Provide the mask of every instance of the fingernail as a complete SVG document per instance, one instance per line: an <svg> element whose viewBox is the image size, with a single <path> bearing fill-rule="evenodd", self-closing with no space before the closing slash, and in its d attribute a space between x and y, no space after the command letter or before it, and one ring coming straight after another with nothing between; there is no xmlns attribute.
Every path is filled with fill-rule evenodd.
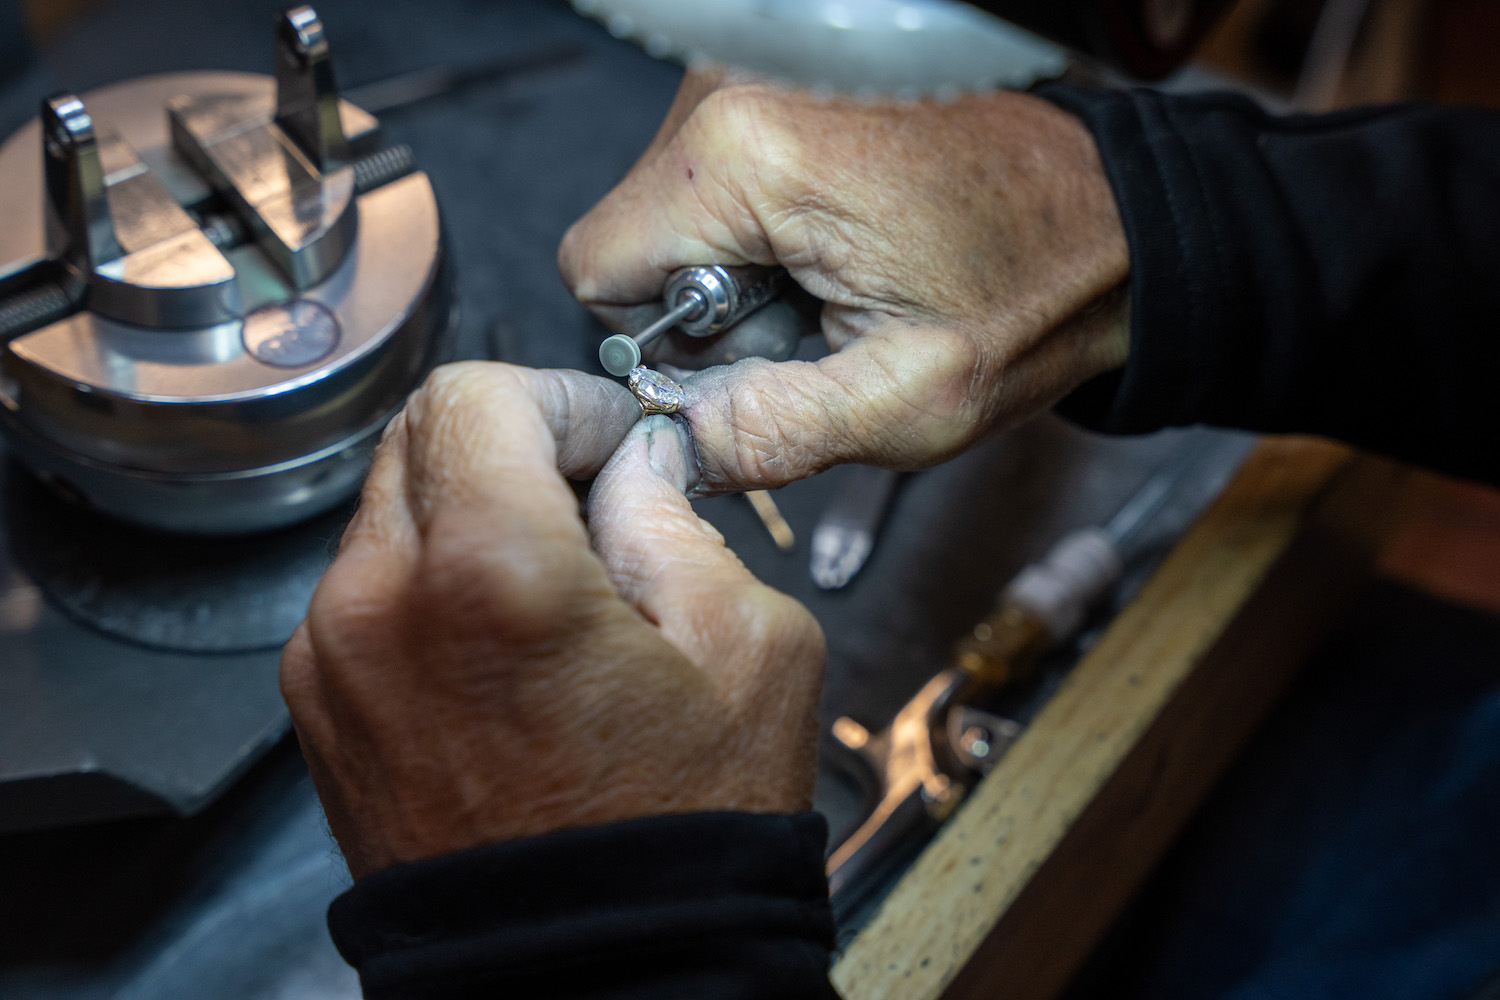
<svg viewBox="0 0 1500 1000"><path fill-rule="evenodd" d="M688 459L689 445L678 425L671 417L657 414L645 418L645 433L647 437L648 461L653 471L678 489L686 492L689 485L689 468L695 464Z"/></svg>

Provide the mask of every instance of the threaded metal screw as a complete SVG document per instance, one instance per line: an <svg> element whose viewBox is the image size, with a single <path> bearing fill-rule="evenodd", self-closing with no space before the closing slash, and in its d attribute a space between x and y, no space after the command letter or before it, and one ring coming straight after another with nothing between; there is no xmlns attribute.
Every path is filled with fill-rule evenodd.
<svg viewBox="0 0 1500 1000"><path fill-rule="evenodd" d="M416 168L414 154L407 144L397 144L379 150L357 160L352 164L354 173L354 185L356 194L363 194L414 172Z"/></svg>
<svg viewBox="0 0 1500 1000"><path fill-rule="evenodd" d="M73 305L67 294L61 286L51 281L12 296L0 300L0 342L64 318L72 312Z"/></svg>

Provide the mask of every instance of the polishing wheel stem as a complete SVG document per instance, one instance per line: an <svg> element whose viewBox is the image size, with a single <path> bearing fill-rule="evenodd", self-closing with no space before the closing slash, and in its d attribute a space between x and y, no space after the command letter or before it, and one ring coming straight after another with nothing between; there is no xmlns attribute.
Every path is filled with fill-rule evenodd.
<svg viewBox="0 0 1500 1000"><path fill-rule="evenodd" d="M600 346L599 357L604 368L614 376L624 376L641 363L641 349L657 339L669 329L705 308L705 301L702 295L692 290L687 290L676 305L655 322L634 335L616 334L606 339Z"/></svg>

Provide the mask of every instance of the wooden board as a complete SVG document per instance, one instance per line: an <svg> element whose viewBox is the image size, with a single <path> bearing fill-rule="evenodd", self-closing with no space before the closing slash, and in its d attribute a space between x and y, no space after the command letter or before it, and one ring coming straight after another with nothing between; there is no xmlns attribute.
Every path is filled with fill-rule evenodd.
<svg viewBox="0 0 1500 1000"><path fill-rule="evenodd" d="M1268 710L1307 653L1341 614L1365 578L1372 553L1391 523L1407 474L1402 468L1320 440L1284 439L1266 441L1071 674L1048 705L906 875L834 967L832 980L846 1000L925 1000L991 997L1044 1000L1062 989Z"/></svg>

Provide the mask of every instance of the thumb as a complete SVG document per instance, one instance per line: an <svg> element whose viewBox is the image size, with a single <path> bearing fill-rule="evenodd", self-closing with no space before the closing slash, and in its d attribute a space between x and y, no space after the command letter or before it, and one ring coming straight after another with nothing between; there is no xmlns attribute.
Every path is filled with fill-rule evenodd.
<svg viewBox="0 0 1500 1000"><path fill-rule="evenodd" d="M941 322L865 313L824 304L823 327L844 330L842 349L815 362L750 359L700 372L684 380L685 402L680 414L691 427L697 468L693 496L780 486L844 462L898 469L922 468L951 458L991 431L1002 429L1056 403L1089 375L1123 364L1129 336L1129 296L1113 294L1055 326L1023 333L978 330L959 321Z"/></svg>
<svg viewBox="0 0 1500 1000"><path fill-rule="evenodd" d="M732 780L746 782L735 808L778 811L810 808L816 763L817 709L825 650L821 628L802 604L758 582L726 546L717 531L697 517L683 494L688 472L687 441L675 420L654 415L639 422L595 482L587 504L595 548L620 594L699 670L715 692L716 719L684 718L671 724L711 721L719 742L701 751L704 757L743 763L728 770Z"/></svg>
<svg viewBox="0 0 1500 1000"><path fill-rule="evenodd" d="M916 468L938 462L964 449L981 431L997 399L990 383L1003 381L977 358L975 340L939 325L917 329L899 323L901 329L870 332L820 360L775 362L756 357L698 372L684 381L685 402L680 412L691 427L698 474L693 496L775 487L816 474L833 465L852 462L894 468Z"/></svg>
<svg viewBox="0 0 1500 1000"><path fill-rule="evenodd" d="M787 697L815 698L823 655L823 636L811 614L798 602L758 581L727 546L718 531L697 516L684 494L688 481L691 451L683 428L669 417L657 415L639 421L596 480L588 498L588 521L593 543L619 594L699 667L719 679L763 675L767 669L786 674Z"/></svg>

